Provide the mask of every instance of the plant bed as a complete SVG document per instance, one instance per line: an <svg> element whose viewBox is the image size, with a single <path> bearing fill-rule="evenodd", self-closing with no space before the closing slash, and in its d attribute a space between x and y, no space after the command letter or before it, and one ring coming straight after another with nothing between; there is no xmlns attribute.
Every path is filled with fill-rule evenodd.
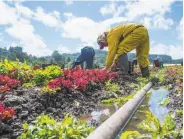
<svg viewBox="0 0 184 139"><path fill-rule="evenodd" d="M160 82L156 85L159 86L166 86L169 91L169 94L168 97L165 99L168 100L168 101L166 105L168 109L170 114L172 114L174 118L173 117L176 127L177 130L182 130L183 128L183 66L169 66L165 68L159 71L158 70L157 68L156 72L160 72L159 73ZM182 136L184 135L179 135Z"/></svg>
<svg viewBox="0 0 184 139"><path fill-rule="evenodd" d="M29 123L33 122L41 113L47 114L51 116L57 120L55 121L62 121L62 120L66 114L71 114L78 118L82 114L86 114L91 112L96 109L102 100L115 97L113 92L107 92L103 84L100 83L98 88L92 88L92 92L87 90L82 92L74 89L69 91L67 88L63 89L54 93L41 93L41 87L33 87L27 88L23 86L19 87L15 90L14 90L1 94L1 101L6 107L10 107L15 108L16 113L14 117L10 120L3 123L5 128L1 129L0 138L15 138L23 132L22 124L26 122ZM118 84L123 91L122 93L114 93L119 97L127 96L129 94L135 89L128 86L132 82L136 82L135 78L139 75L135 74L131 76L122 76L118 78L114 81Z"/></svg>
<svg viewBox="0 0 184 139"><path fill-rule="evenodd" d="M173 81L169 83L170 85L169 89L170 93L169 93L168 97L170 100L167 106L170 112L170 113L174 114L174 118L176 126L179 129L183 129L183 67L181 66L175 66L171 67L167 67L169 68L166 70L166 76L170 75L168 76L171 77L166 79L171 81Z"/></svg>

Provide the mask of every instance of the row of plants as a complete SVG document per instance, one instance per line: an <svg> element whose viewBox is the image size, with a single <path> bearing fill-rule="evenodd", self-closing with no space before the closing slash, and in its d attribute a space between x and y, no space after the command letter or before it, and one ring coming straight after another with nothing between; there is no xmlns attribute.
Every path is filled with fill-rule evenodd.
<svg viewBox="0 0 184 139"><path fill-rule="evenodd" d="M93 126L89 126L83 121L77 119L72 116L67 114L64 118L62 122L57 121L51 117L47 115L41 114L32 124L28 125L28 123L24 123L23 126L24 131L23 132L17 139L83 139L87 137L94 129L94 127Z"/></svg>
<svg viewBox="0 0 184 139"><path fill-rule="evenodd" d="M96 86L100 83L103 83L108 80L111 80L117 77L119 75L116 73L109 73L108 71L104 70L97 69L91 70L86 70L78 68L74 69L68 70L64 70L63 72L63 75L60 77L50 81L47 85L47 88L51 89L56 90L64 88L69 89L74 89L82 91L86 91L88 88L88 90Z"/></svg>
<svg viewBox="0 0 184 139"><path fill-rule="evenodd" d="M142 132L141 134L139 131L132 130L134 131L126 131L122 133L121 138L122 139L144 139L142 138L158 139L173 138L178 139L182 138L182 133L183 133L182 129L176 127L176 123L174 121L176 116L181 115L179 116L183 115L183 110L178 110L178 109L173 113L169 113L171 114L166 115L163 123L161 123L157 117L153 115L152 114L150 111L141 111L146 115L145 120L144 120L136 126ZM168 85L172 86L173 84L176 88L179 96L183 91L183 67L179 66L170 66L172 67L167 67L163 69L159 70L152 71L151 76L151 77L155 77L159 78L160 84L161 85L163 85L163 87L167 87ZM167 106L170 102L170 98L168 97L166 98L157 102L161 105ZM141 84L143 84L149 80L150 79L144 79L138 78L139 82L139 85L142 86ZM115 101L118 99L114 100Z"/></svg>
<svg viewBox="0 0 184 139"><path fill-rule="evenodd" d="M78 68L70 70L63 70L58 66L49 66L44 69L41 68L37 66L32 67L30 66L26 63L21 63L18 61L8 61L6 58L5 60L0 62L0 83L0 87L3 88L1 92L4 92L13 88L14 87L18 86L19 84L22 85L22 83L25 87L38 86L46 86L46 87L42 89L45 91L66 88L71 89L76 89L81 91L85 91L86 89L91 87L95 84L99 83L103 83L109 79L112 79L118 76L116 73L109 73L106 71L98 69L90 70L85 70ZM1 83L4 79L2 78L8 78L17 83L16 86L14 86L9 89L8 87L5 83Z"/></svg>
<svg viewBox="0 0 184 139"><path fill-rule="evenodd" d="M35 66L33 67L28 65L26 62L24 63L19 62L18 60L16 61L9 61L6 59L0 62L0 93L2 93L18 86L19 85L24 85L25 87L38 86L43 86L47 84L51 79L54 79L61 76L62 75L62 71L60 67L58 66L52 66L54 65L49 66L44 69L40 68L41 67Z"/></svg>
<svg viewBox="0 0 184 139"><path fill-rule="evenodd" d="M173 81L173 84L175 84L177 88L177 92L180 94L181 94L183 90L182 91L183 87L183 67L179 66L171 66L167 68L165 72L165 76L167 80Z"/></svg>
<svg viewBox="0 0 184 139"><path fill-rule="evenodd" d="M181 138L179 136L181 132L182 134L182 130L180 130L176 129L176 126L173 119L173 115L170 114L166 115L163 123L161 123L157 117L152 115L153 114L149 111L143 111L143 114L144 112L146 116L145 119L141 123L137 125L137 128L142 130L147 133L143 134L142 134L138 131L126 131L121 135L121 139L141 139L145 138L150 139L158 139L173 138L177 139Z"/></svg>

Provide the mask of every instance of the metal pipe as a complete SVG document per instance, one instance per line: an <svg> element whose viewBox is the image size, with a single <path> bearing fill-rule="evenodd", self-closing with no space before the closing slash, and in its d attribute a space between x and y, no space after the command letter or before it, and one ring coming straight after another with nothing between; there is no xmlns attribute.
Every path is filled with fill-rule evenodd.
<svg viewBox="0 0 184 139"><path fill-rule="evenodd" d="M89 139L115 139L118 134L125 125L126 127L127 122L132 114L134 113L137 108L140 104L140 103L145 96L146 92L149 91L153 84L154 83L150 82L147 84L139 91L137 93L133 98L126 103L117 111L111 116L103 123L94 131L86 138Z"/></svg>

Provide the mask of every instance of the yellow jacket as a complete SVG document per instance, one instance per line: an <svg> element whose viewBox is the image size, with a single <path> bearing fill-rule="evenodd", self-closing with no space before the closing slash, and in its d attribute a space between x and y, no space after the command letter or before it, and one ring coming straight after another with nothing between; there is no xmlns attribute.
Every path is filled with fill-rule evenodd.
<svg viewBox="0 0 184 139"><path fill-rule="evenodd" d="M114 58L116 62L119 56L115 54L119 53L118 54L120 53L121 55L121 48L119 48L119 43L121 42L119 42L122 35L123 35L124 38L132 31L136 28L138 24L122 24L124 25L120 25L109 30L107 34L108 48L108 52L106 60L106 68L108 68L113 64ZM118 49L118 53L117 51ZM116 55L116 59L115 57Z"/></svg>

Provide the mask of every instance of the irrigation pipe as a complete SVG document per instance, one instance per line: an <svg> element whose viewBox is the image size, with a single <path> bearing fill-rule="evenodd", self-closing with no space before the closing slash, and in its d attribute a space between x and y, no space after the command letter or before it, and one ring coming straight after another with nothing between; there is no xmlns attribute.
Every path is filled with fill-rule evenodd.
<svg viewBox="0 0 184 139"><path fill-rule="evenodd" d="M89 139L115 139L118 134L121 130L123 128L124 128L132 116L143 100L147 92L149 91L153 84L152 82L148 82L140 91L139 90L133 98L126 103L117 111L111 116L103 123L94 131L86 138Z"/></svg>

